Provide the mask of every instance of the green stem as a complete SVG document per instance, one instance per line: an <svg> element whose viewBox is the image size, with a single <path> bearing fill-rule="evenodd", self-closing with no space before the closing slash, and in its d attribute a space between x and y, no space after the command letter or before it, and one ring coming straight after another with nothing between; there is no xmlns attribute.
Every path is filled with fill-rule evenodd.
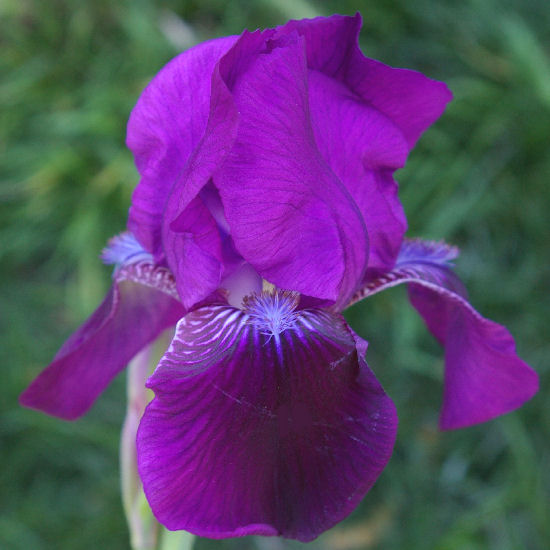
<svg viewBox="0 0 550 550"><path fill-rule="evenodd" d="M162 532L160 546L160 550L192 550L195 536L185 531L172 531L162 528Z"/></svg>
<svg viewBox="0 0 550 550"><path fill-rule="evenodd" d="M145 386L146 381L161 354L166 348L171 337L168 332L158 338L157 342L143 349L130 363L127 370L127 412L121 435L120 455L121 485L123 503L130 534L130 542L132 550L191 550L194 542L194 536L184 531L168 531L158 523L154 517L146 499L137 469L136 436L140 420L151 397L151 393Z"/></svg>
<svg viewBox="0 0 550 550"><path fill-rule="evenodd" d="M122 499L130 533L130 542L132 550L155 550L158 538L159 525L155 519L147 503L137 469L136 442L137 427L149 400L145 383L149 373L152 355L152 346L147 346L129 364L127 374L127 412L121 435L120 456L121 481Z"/></svg>

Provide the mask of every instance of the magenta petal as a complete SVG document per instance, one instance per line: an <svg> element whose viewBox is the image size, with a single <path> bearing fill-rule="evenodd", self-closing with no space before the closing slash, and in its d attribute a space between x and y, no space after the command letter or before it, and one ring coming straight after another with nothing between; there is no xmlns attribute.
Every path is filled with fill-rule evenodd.
<svg viewBox="0 0 550 550"><path fill-rule="evenodd" d="M235 140L239 117L233 98L227 87L224 67L228 65L237 67L246 66L247 60L257 52L264 42L260 32L240 38L215 66L212 74L209 118L205 132L171 190L163 214L162 229L163 243L169 265L176 275L182 300L188 308L199 301L220 283L220 274L231 268L231 260L226 253L234 248L228 234L229 230L218 191L209 181L224 159ZM216 229L216 225L226 242L222 244ZM242 43L248 39L249 49L243 48Z"/></svg>
<svg viewBox="0 0 550 550"><path fill-rule="evenodd" d="M264 44L264 34L259 32L249 33L245 31L214 66L211 76L211 89L208 122L204 134L172 189L166 207L164 226L165 233L170 229L173 223L177 223L179 217L183 216L188 205L202 190L204 198L213 198L214 193L207 184L221 164L234 142L239 124L239 114L230 90L235 73L245 72L249 64L260 52Z"/></svg>
<svg viewBox="0 0 550 550"><path fill-rule="evenodd" d="M167 261L172 271L177 274L176 278L180 299L187 310L205 298L219 287L222 273L222 263L221 240L217 225L214 219L199 197L195 197L187 207L181 216L173 223L170 230L166 232L164 243Z"/></svg>
<svg viewBox="0 0 550 550"><path fill-rule="evenodd" d="M281 41L267 40L265 53L256 57L249 65L243 77L228 70L227 82L234 80L231 90L240 115L240 125L236 141L219 172L214 175L214 183L219 188L226 216L237 251L265 278L280 288L292 289L308 295L344 303L362 278L366 265L368 240L362 216L352 198L321 155L315 142L309 114L306 61L303 40L294 34Z"/></svg>
<svg viewBox="0 0 550 550"><path fill-rule="evenodd" d="M143 347L153 340L166 328L175 324L184 313L182 306L173 297L173 284L166 269L154 270L150 264L136 264L122 269L103 302L87 321L71 336L58 352L53 361L28 387L20 397L21 404L69 420L75 419L85 413L109 383ZM147 282L158 287L148 286Z"/></svg>
<svg viewBox="0 0 550 550"><path fill-rule="evenodd" d="M392 121L354 94L343 84L327 77L317 71L309 71L309 89L311 113L316 142L323 156L350 193L362 214L368 231L370 248L369 269L391 269L395 262L407 226L405 214L398 198L398 187L393 177L393 172L404 165L409 151L409 147L401 132Z"/></svg>
<svg viewBox="0 0 550 550"><path fill-rule="evenodd" d="M238 73L246 71L248 65L261 50L264 44L264 35L258 31L254 33L245 32L221 58L214 67L212 73L210 103L208 121L204 134L172 189L166 207L164 223L165 237L174 224L181 223L190 202L201 192L202 198L208 202L208 207L213 206L217 221L222 223L224 232L229 229L223 212L219 211L219 205L211 204L219 200L217 190L208 183L221 164L234 143L239 122L239 114L229 87L234 77L230 71Z"/></svg>
<svg viewBox="0 0 550 550"><path fill-rule="evenodd" d="M216 63L235 41L237 37L227 37L203 43L181 54L164 67L143 92L131 115L128 125L127 144L134 154L136 164L141 175L141 180L133 194L129 218L129 227L143 246L157 257L162 253L161 238L162 215L172 186L180 176L192 153L201 140L206 129L210 110L211 77Z"/></svg>
<svg viewBox="0 0 550 550"><path fill-rule="evenodd" d="M369 269L385 270L393 268L406 227L406 219L397 195L398 187L392 176L394 170L404 165L408 153L422 132L440 116L451 95L445 84L434 81L415 71L395 69L363 56L358 46L361 18L358 13L355 17L336 16L291 22L279 29L280 33L298 32L306 40L311 112L316 141L324 157L351 194L364 217L369 237Z"/></svg>
<svg viewBox="0 0 550 550"><path fill-rule="evenodd" d="M331 17L289 22L279 31L288 33L296 31L306 38L308 67L318 71L345 84L351 91L391 120L402 133L411 149L420 136L442 113L446 105L452 99L452 94L444 83L430 79L415 71L393 68L371 59L364 57L358 45L358 37L361 25L361 18L359 14L354 17L335 15Z"/></svg>
<svg viewBox="0 0 550 550"><path fill-rule="evenodd" d="M465 300L443 290L433 290L414 284L409 289L411 302L423 317L429 329L445 347L445 375L444 396L440 422L441 429L456 429L486 421L518 408L538 391L538 375L517 356L513 338L506 328L479 315Z"/></svg>
<svg viewBox="0 0 550 550"><path fill-rule="evenodd" d="M353 336L340 316L317 310L293 311L286 309L285 331L271 335L261 317L273 307L264 302L254 315L229 306L207 306L191 312L179 322L174 340L147 385L156 392L142 419L137 439L139 469L147 498L158 520L172 530L183 529L202 536L221 538L253 534L280 535L308 542L349 514L377 479L392 453L397 423L394 407L358 352Z"/></svg>
<svg viewBox="0 0 550 550"><path fill-rule="evenodd" d="M398 284L408 283L411 302L423 317L430 331L445 348L445 374L444 397L440 423L441 429L456 429L486 421L518 408L538 391L538 377L531 367L517 356L513 338L506 328L483 317L468 303L462 283L450 268L449 262L458 255L457 249L441 243L414 241L405 241L394 269L369 283L356 297L355 301Z"/></svg>

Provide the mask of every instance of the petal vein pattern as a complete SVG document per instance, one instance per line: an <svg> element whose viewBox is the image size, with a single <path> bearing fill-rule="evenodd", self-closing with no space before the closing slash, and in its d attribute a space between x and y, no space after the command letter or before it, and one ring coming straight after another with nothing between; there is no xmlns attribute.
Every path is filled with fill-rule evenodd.
<svg viewBox="0 0 550 550"><path fill-rule="evenodd" d="M458 249L443 242L427 241L422 241L418 239L406 239L403 243L394 268L375 277L368 279L364 287L357 291L350 301L350 305L386 289L405 283L417 283L443 293L451 300L467 296L467 292L459 278L450 269L452 260L458 256ZM472 310L473 315L479 315L466 301L465 306Z"/></svg>
<svg viewBox="0 0 550 550"><path fill-rule="evenodd" d="M132 150L141 179L133 194L128 223L130 229L149 252L153 253L158 261L163 254L161 233L163 214L171 189L182 173L204 135L209 120L211 76L218 61L236 41L238 37L226 37L204 42L181 54L164 67L143 92L130 117L127 134L127 145Z"/></svg>
<svg viewBox="0 0 550 550"><path fill-rule="evenodd" d="M251 534L280 535L308 542L349 514L372 485L391 456L397 423L394 407L357 350L353 336L341 317L321 310L299 310L294 325L275 336L264 334L253 318L244 311L225 305L210 305L189 313L179 322L173 342L147 384L156 394L145 413L138 433L138 463L146 494L156 517L170 529L184 529L203 536L218 538Z"/></svg>
<svg viewBox="0 0 550 550"><path fill-rule="evenodd" d="M149 262L144 261L124 266L116 271L114 277L117 282L127 281L131 281L162 292L179 301L175 278L170 270L166 268L157 266Z"/></svg>

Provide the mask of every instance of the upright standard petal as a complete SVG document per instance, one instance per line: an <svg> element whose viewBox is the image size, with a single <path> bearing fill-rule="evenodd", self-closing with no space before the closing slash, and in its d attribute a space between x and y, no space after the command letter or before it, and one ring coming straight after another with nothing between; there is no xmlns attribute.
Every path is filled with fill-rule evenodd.
<svg viewBox="0 0 550 550"><path fill-rule="evenodd" d="M404 165L409 151L409 147L400 130L389 118L364 101L341 82L330 78L317 71L309 71L309 93L312 121L316 142L322 155L349 191L364 218L369 237L370 252L369 257L369 269L388 270L393 267L407 226L405 214L398 197L398 187L393 177L393 172Z"/></svg>
<svg viewBox="0 0 550 550"><path fill-rule="evenodd" d="M226 305L212 305L194 310L179 322L173 342L147 385L156 393L142 419L137 438L139 471L147 498L158 520L170 529L184 529L201 536L220 538L253 535L280 535L308 542L349 514L373 484L391 456L397 423L394 407L357 350L352 333L340 316L319 310L295 311L297 300L292 294L263 294L249 300L245 311Z"/></svg>
<svg viewBox="0 0 550 550"><path fill-rule="evenodd" d="M242 255L263 277L281 288L290 288L310 296L345 303L362 278L366 266L368 238L362 216L351 196L323 158L315 142L310 119L307 80L308 76L303 39L295 34L265 41L264 53L255 57L244 72L238 73L228 66L226 80L240 114L240 124L236 141L220 170L214 176L214 183L219 188L226 216L236 248Z"/></svg>
<svg viewBox="0 0 550 550"><path fill-rule="evenodd" d="M365 219L370 241L369 269L386 270L393 268L406 227L406 218L397 195L398 187L392 176L393 172L404 165L409 152L422 132L440 116L451 95L445 84L430 79L415 71L396 69L364 57L358 45L361 18L358 13L355 17L337 16L290 22L278 30L282 33L296 32L305 37L307 49L307 63L310 70L310 102L315 138L324 157L352 195Z"/></svg>
<svg viewBox="0 0 550 550"><path fill-rule="evenodd" d="M405 241L394 269L380 277L372 280L355 297L353 302L398 284L408 283L411 302L423 317L430 331L445 348L444 396L440 422L441 429L457 429L485 421L518 408L538 391L538 375L517 356L513 338L506 328L482 317L467 301L464 289L458 277L451 271L449 262L457 256L457 249L441 243L414 241Z"/></svg>
<svg viewBox="0 0 550 550"><path fill-rule="evenodd" d="M133 194L128 225L143 246L158 259L162 254L161 230L163 212L172 187L181 174L192 153L202 139L206 129L211 105L211 77L217 62L238 37L225 37L200 44L176 57L156 76L143 92L130 117L127 134L127 145L132 151L142 179Z"/></svg>
<svg viewBox="0 0 550 550"><path fill-rule="evenodd" d="M239 119L239 115L226 82L224 68L227 64L244 71L248 61L258 54L264 42L261 33L256 32L248 39L241 37L214 67L211 81L210 110L207 127L202 138L191 155L169 194L162 220L162 236L167 262L175 275L183 303L189 308L213 290L226 270L228 258L223 254L233 248L224 214L219 201L218 191L209 183L235 141ZM243 47L243 40L248 47Z"/></svg>
<svg viewBox="0 0 550 550"><path fill-rule="evenodd" d="M110 382L142 348L152 341L166 328L175 324L184 314L183 308L176 298L175 282L168 271L163 268L156 268L152 263L140 261L117 270L113 285L101 305L83 325L71 336L58 352L53 361L30 385L20 397L21 404L69 420L73 420L84 414Z"/></svg>
<svg viewBox="0 0 550 550"><path fill-rule="evenodd" d="M179 217L184 215L185 210L192 200L200 193L204 197L208 196L212 197L214 189L208 184L214 174L219 168L234 143L240 120L239 113L232 94L231 89L237 76L247 71L250 64L261 52L265 45L265 41L274 31L267 30L263 32L257 31L253 33L244 32L214 66L211 76L210 102L208 120L205 132L173 188L166 206L165 231L173 224L179 223Z"/></svg>
<svg viewBox="0 0 550 550"><path fill-rule="evenodd" d="M390 67L373 59L366 58L359 48L358 39L361 26L361 16L357 14L353 17L335 15L327 18L321 17L309 20L291 21L278 31L282 33L297 32L305 37L307 48L307 60L309 68L320 72L343 83L354 93L367 103L386 116L400 129L411 149L420 136L442 113L452 94L444 83L430 79L415 71Z"/></svg>

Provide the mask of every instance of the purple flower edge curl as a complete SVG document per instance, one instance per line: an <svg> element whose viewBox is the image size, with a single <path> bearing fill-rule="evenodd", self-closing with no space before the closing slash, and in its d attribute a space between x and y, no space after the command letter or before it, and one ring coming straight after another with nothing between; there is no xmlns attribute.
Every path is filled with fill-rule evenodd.
<svg viewBox="0 0 550 550"><path fill-rule="evenodd" d="M131 234L124 234L113 239L103 254L104 262L117 264L113 277L113 283L102 303L84 324L65 342L52 361L20 396L21 404L67 420L73 420L83 415L112 380L142 348L154 340L166 329L174 325L186 312L179 301L173 276L166 268L154 264L151 255L144 251Z"/></svg>

